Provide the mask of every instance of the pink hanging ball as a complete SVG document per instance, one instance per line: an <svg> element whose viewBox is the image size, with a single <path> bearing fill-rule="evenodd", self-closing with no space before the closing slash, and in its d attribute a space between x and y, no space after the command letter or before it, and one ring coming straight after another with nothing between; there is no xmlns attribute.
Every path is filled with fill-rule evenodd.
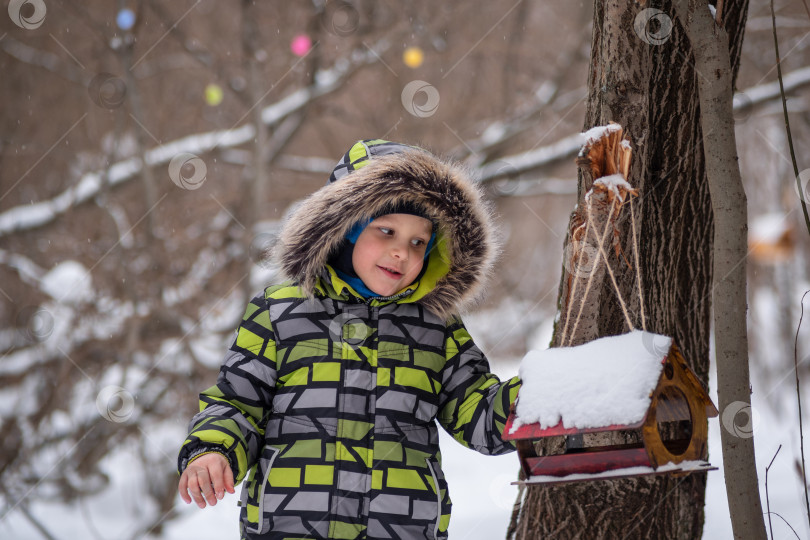
<svg viewBox="0 0 810 540"><path fill-rule="evenodd" d="M305 34L299 34L293 38L290 44L290 48L293 54L297 56L301 57L307 54L312 46L312 42L309 36Z"/></svg>

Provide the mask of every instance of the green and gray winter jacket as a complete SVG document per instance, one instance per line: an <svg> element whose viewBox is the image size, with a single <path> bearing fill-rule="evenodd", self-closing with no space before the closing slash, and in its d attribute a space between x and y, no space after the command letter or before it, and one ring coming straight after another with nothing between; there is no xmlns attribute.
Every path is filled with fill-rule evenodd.
<svg viewBox="0 0 810 540"><path fill-rule="evenodd" d="M284 226L281 238L281 262L291 281L268 289L251 301L215 385L201 394L201 412L195 416L179 457L180 472L197 455L215 449L228 457L237 483L246 478L241 497L241 532L245 539L434 539L447 538L451 502L441 466L436 420L459 442L484 454L501 454L515 449L501 438L504 424L521 382L516 378L501 383L490 371L486 357L476 346L456 313L481 292L496 251L489 211L476 188L461 169L420 150L380 140L359 142L344 156L329 184L304 201ZM377 215L386 204L404 201L420 205L438 223L436 245L420 280L392 297L363 299L325 262L354 223Z"/></svg>

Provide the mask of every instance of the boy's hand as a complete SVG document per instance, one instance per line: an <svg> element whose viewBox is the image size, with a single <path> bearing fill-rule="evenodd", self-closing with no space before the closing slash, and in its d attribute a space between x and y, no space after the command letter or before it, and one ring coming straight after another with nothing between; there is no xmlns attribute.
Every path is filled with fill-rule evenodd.
<svg viewBox="0 0 810 540"><path fill-rule="evenodd" d="M233 474L227 459L223 455L216 452L212 452L195 459L187 466L180 478L178 488L181 498L188 504L194 500L200 508L204 508L207 504L214 506L218 499L222 499L225 489L230 493L234 493L234 483Z"/></svg>

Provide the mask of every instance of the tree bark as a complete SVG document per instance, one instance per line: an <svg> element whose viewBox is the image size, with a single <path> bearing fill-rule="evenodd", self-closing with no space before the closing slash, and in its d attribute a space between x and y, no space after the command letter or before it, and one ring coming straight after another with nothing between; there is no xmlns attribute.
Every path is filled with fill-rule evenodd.
<svg viewBox="0 0 810 540"><path fill-rule="evenodd" d="M659 8L673 27L664 40L652 41L633 29L638 15L647 8L618 0L594 2L592 55L585 129L613 121L622 125L631 140L634 153L628 180L641 194L634 203L643 297L638 299L634 270L611 260L623 298L628 299L635 326L641 327L639 300L644 302L648 330L673 337L690 365L705 386L708 381L713 231L712 211L701 144L703 136L699 119L698 85L689 41L667 1ZM552 486L529 486L516 523L516 539L550 538L626 539L639 538L700 539L704 522L705 472L678 478L665 475ZM601 299L597 337L625 333L627 326L611 282L603 279ZM736 76L748 3L744 0L727 7L726 14L732 82ZM630 212L623 213L618 222L620 245L629 258L632 251ZM591 180L579 175L579 202L590 187ZM560 346L563 317L556 326L552 346ZM566 312L562 272L559 314ZM649 31L660 36L666 28L654 27Z"/></svg>

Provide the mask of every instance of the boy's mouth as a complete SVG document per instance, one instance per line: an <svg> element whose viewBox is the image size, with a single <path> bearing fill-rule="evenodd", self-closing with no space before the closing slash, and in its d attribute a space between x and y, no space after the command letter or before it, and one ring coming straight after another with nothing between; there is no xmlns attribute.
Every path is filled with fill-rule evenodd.
<svg viewBox="0 0 810 540"><path fill-rule="evenodd" d="M383 272L390 276L395 278L399 278L402 274L402 273L392 268L378 266Z"/></svg>

